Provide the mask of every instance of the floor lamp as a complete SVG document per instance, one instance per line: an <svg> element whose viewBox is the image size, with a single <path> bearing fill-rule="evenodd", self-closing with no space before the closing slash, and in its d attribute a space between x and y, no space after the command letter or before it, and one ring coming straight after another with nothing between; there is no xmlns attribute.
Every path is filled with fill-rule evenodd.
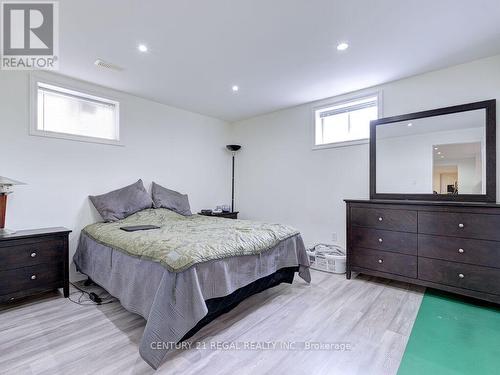
<svg viewBox="0 0 500 375"><path fill-rule="evenodd" d="M241 149L241 145L227 145L226 148L230 151L232 152L232 195L231 208L231 212L234 212L234 189L235 161L235 155L237 151Z"/></svg>
<svg viewBox="0 0 500 375"><path fill-rule="evenodd" d="M13 193L13 185L24 185L24 183L0 176L0 236L3 236L15 233L14 231L9 230L5 229L6 212L7 198L8 194Z"/></svg>

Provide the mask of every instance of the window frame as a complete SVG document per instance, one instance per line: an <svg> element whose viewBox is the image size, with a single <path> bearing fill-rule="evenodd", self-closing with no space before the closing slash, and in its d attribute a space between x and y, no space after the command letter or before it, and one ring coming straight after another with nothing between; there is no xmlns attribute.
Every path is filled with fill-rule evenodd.
<svg viewBox="0 0 500 375"><path fill-rule="evenodd" d="M29 135L34 136L45 137L66 140L110 145L119 146L123 146L121 138L120 109L120 101L116 98L109 95L100 90L90 89L86 84L76 84L66 79L48 78L31 74L30 79L30 122ZM115 106L115 123L117 139L111 139L73 134L69 133L51 131L38 129L38 88L39 84L53 86L62 89L61 94L64 94L64 90L75 92L80 97L100 102L104 102ZM73 95L71 92L67 94Z"/></svg>
<svg viewBox="0 0 500 375"><path fill-rule="evenodd" d="M320 110L335 106L347 104L371 97L377 97L377 112L378 118L383 118L383 99L382 90L377 91L368 91L360 94L345 96L332 100L333 99L328 99L317 104L312 107L312 112L311 116L312 120L311 133L312 150L319 150L332 148L345 147L365 144L369 144L369 137L361 139L316 145L316 112Z"/></svg>

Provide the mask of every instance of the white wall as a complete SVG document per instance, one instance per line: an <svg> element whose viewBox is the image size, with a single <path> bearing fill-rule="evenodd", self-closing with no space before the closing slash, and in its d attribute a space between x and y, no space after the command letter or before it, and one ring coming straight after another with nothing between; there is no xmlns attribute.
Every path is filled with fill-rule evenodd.
<svg viewBox="0 0 500 375"><path fill-rule="evenodd" d="M341 99L349 95L344 96L307 104L242 121L233 124L232 141L241 143L243 147L237 157L236 206L241 212L241 217L288 223L300 229L307 244L322 241L332 242L332 233L337 233L340 243L345 244L345 198L369 198L369 149L368 144L312 151L312 108L321 104ZM381 90L383 94L383 117L482 100L500 98L500 55L389 83L365 91Z"/></svg>
<svg viewBox="0 0 500 375"><path fill-rule="evenodd" d="M89 194L100 194L132 183L141 177L149 190L152 179L167 187L188 193L193 211L223 203L230 203L230 155L225 149L229 126L225 122L114 91L101 89L103 93L118 98L121 103L121 131L124 147L29 136L29 74L24 72L0 71L0 175L27 182L27 186L18 186L8 200L7 220L6 227L13 229L41 228L55 226L65 226L73 230L70 251L73 256L81 227L101 219L87 198ZM96 90L95 86L76 83L91 90Z"/></svg>
<svg viewBox="0 0 500 375"><path fill-rule="evenodd" d="M0 71L0 175L24 181L29 185L18 187L8 200L7 227L17 229L56 226L65 226L75 231L71 236L71 255L75 249L80 228L99 219L87 198L88 194L99 194L134 182L142 177L147 187L155 180L166 186L189 194L194 211L230 201L230 157L223 146L228 143L240 143L244 146L237 156L236 175L236 209L241 211L241 217L290 224L301 230L308 245L319 241L332 242L332 232L337 234L339 243L345 243L345 198L369 198L369 151L368 144L312 151L312 107L348 97L347 95L295 107L229 125L221 121L156 103L119 92L105 91L120 99L122 134L125 147L121 147L29 136L28 74L23 72ZM381 90L383 94L383 115L388 116L493 98L500 99L500 55L466 64L390 83L363 92Z"/></svg>
<svg viewBox="0 0 500 375"><path fill-rule="evenodd" d="M468 143L475 142L484 143L484 128L459 129L452 131L444 131L429 133L415 134L408 136L377 139L377 177L376 181L378 193L394 193L433 194L433 169L434 145ZM479 177L475 177L475 164L468 173L459 173L459 193L464 194L481 194L481 169L479 169Z"/></svg>
<svg viewBox="0 0 500 375"><path fill-rule="evenodd" d="M477 176L481 174L476 172L476 159L474 158L465 159L457 160L456 164L458 168L458 181L459 193L461 191L470 194L476 193L477 194L481 194L481 181L477 179Z"/></svg>

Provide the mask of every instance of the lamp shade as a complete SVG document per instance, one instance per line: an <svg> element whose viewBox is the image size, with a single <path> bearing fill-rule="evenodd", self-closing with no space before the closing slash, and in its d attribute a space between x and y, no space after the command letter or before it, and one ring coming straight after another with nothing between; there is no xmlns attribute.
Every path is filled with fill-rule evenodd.
<svg viewBox="0 0 500 375"><path fill-rule="evenodd" d="M25 183L11 179L6 177L0 176L0 194L8 194L12 192L13 190L12 186L17 185L25 185Z"/></svg>
<svg viewBox="0 0 500 375"><path fill-rule="evenodd" d="M230 151L235 152L239 150L240 148L241 150L241 145L226 145L226 148Z"/></svg>
<svg viewBox="0 0 500 375"><path fill-rule="evenodd" d="M10 179L6 177L0 176L0 186L5 185L25 185L25 183L11 179Z"/></svg>

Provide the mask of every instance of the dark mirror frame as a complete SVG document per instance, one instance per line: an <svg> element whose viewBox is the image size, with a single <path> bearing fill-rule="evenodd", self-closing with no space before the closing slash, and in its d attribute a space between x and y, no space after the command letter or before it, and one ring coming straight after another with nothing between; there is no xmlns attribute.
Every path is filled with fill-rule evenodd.
<svg viewBox="0 0 500 375"><path fill-rule="evenodd" d="M391 117L371 121L370 126L370 199L376 199L416 200L429 201L450 201L473 202L496 202L496 99L436 109ZM486 145L486 194L467 194L459 195L429 194L377 193L376 188L376 141L377 127L392 123L463 112L481 109L486 109L486 115L485 133Z"/></svg>

